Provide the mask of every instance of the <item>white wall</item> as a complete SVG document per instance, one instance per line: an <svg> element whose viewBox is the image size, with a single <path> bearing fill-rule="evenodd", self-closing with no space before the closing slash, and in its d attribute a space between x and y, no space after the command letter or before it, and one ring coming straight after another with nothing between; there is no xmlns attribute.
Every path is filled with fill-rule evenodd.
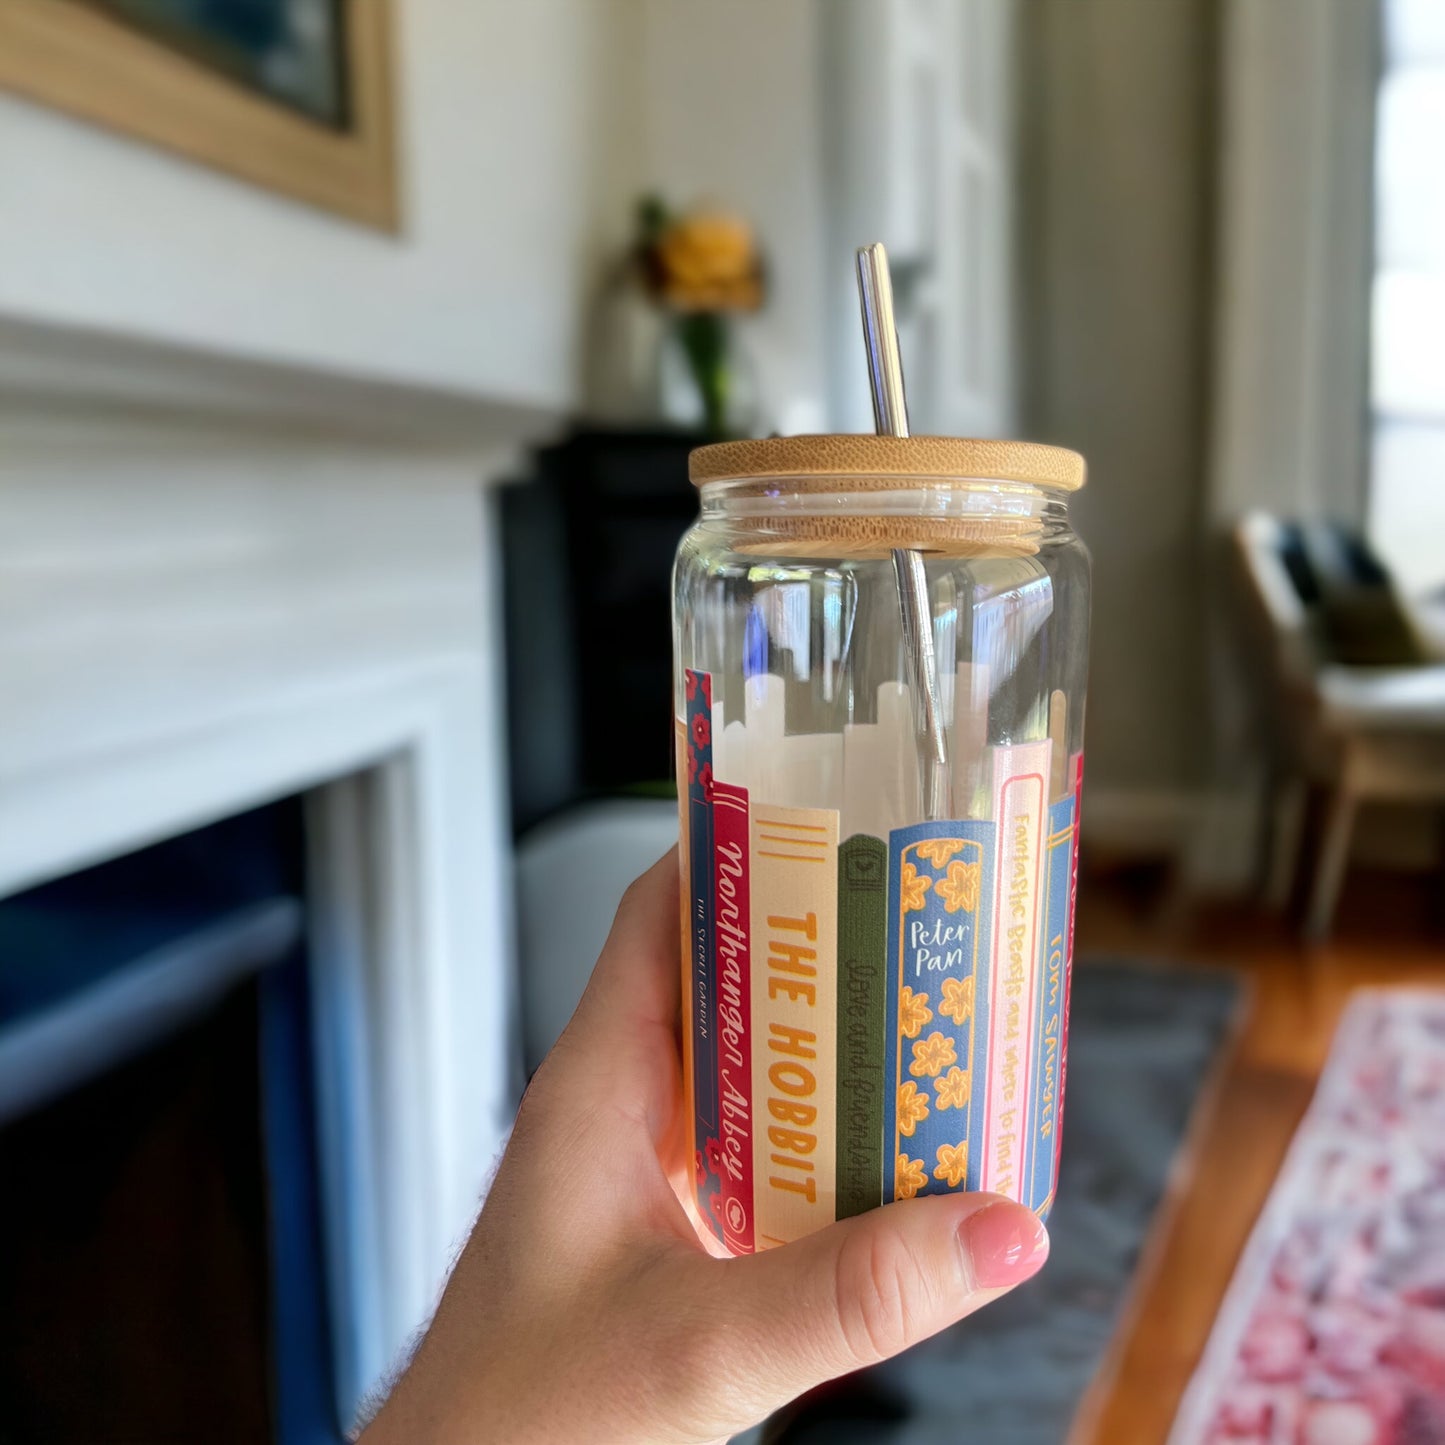
<svg viewBox="0 0 1445 1445"><path fill-rule="evenodd" d="M1023 7L1023 268L1029 318L1025 346L1024 428L1033 436L1076 447L1088 456L1089 483L1070 508L1094 558L1094 615L1088 719L1089 830L1141 848L1180 842L1206 770L1203 527L1208 379L1213 41L1210 0L1142 4L1135 0L1039 0Z"/></svg>
<svg viewBox="0 0 1445 1445"><path fill-rule="evenodd" d="M1017 434L1014 358L1018 313L1015 279L1015 37L1020 0L951 0L925 7L908 0L826 0L824 29L826 180L829 206L826 268L832 424L838 430L869 431L874 423L860 336L853 250L858 245L881 240L889 250L898 289L898 323L913 431L1002 437Z"/></svg>
<svg viewBox="0 0 1445 1445"><path fill-rule="evenodd" d="M616 82L634 88L633 110L623 123L623 169L613 177L623 209L643 190L656 189L675 206L710 199L752 221L766 251L770 279L767 306L739 328L742 341L756 366L760 430L813 431L825 429L825 262L820 85L820 27L824 22L817 0L730 0L726 5L677 0L630 0L636 76L614 71ZM851 267L851 240L826 263Z"/></svg>
<svg viewBox="0 0 1445 1445"><path fill-rule="evenodd" d="M765 244L772 281L767 307L740 327L769 429L814 430L824 426L823 215L816 1L735 0L726 7L655 0L403 0L397 13L404 234L388 237L13 97L0 94L0 212L4 218L0 317L92 327L234 354L398 380L569 411L580 401L581 337L601 258L627 243L635 198L654 187L678 205L711 198L751 219ZM836 259L849 265L851 240Z"/></svg>
<svg viewBox="0 0 1445 1445"><path fill-rule="evenodd" d="M328 1080L326 1041L374 1087L371 1100L341 1077L321 1105L337 1308L339 1388L348 1412L427 1312L510 1120L510 871L503 816L495 562L478 476L497 472L540 414L570 412L579 397L578 341L603 209L618 190L612 116L626 59L608 24L631 0L398 0L404 235L384 236L39 107L0 94L0 482L6 496L0 588L19 605L0 610L0 672L21 680L0 765L0 892L20 887L271 797L313 787L323 868L315 873L320 1068ZM376 1050L357 1052L348 1033L375 992ZM412 420L388 438L377 415L400 407ZM349 374L410 387L335 385L324 373ZM133 339L100 345L64 327ZM226 359L198 363L168 343Z"/></svg>
<svg viewBox="0 0 1445 1445"><path fill-rule="evenodd" d="M1007 5L965 8L953 0L936 12L911 9L897 0L727 0L618 0L607 8L630 37L614 77L632 88L633 100L618 120L619 169L613 173L615 234L624 237L629 205L643 191L655 189L676 206L710 199L752 221L766 253L771 283L766 307L738 326L742 345L754 363L760 403L754 429L787 432L871 428L854 279L854 248L884 238L900 257L928 258L942 277L953 257L931 254L936 235L914 236L918 215L936 208L917 203L919 191L944 191L943 175L928 173L927 155L953 162L948 144L924 145L911 128L942 117L937 110L920 111L909 88L925 60L908 45L937 38L945 115L956 111L957 62L975 36L963 21L1005 23ZM947 387L938 359L914 340L915 401L926 416L929 381ZM965 426L957 406L933 407L934 425L975 430L984 424L977 410ZM939 326L982 325L977 315L962 319L946 306ZM1007 407L984 407L994 428ZM956 233L963 225L943 204ZM997 307L1002 328L1010 302ZM1007 268L989 266L990 282ZM846 359L830 367L830 351Z"/></svg>
<svg viewBox="0 0 1445 1445"><path fill-rule="evenodd" d="M405 0L397 6L404 234L396 238L371 231L21 100L0 94L0 316L96 327L195 346L557 407L574 402L578 372L576 344L601 192L611 184L610 125L598 123L618 89L609 30L623 0Z"/></svg>

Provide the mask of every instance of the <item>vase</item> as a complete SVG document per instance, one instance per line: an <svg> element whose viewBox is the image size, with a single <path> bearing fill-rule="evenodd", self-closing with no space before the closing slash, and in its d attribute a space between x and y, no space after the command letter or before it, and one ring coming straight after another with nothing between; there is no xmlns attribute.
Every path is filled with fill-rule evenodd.
<svg viewBox="0 0 1445 1445"><path fill-rule="evenodd" d="M672 317L660 335L657 356L657 403L660 416L670 424L699 430L718 438L749 434L755 416L757 388L750 352L740 342L732 318L716 313L694 313Z"/></svg>

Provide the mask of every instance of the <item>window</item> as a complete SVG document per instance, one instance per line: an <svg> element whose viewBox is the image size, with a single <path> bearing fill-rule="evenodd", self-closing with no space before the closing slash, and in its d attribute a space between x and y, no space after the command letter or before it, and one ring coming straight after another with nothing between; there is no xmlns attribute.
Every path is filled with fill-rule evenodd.
<svg viewBox="0 0 1445 1445"><path fill-rule="evenodd" d="M1370 534L1407 593L1419 594L1445 587L1445 5L1438 0L1383 0L1384 54L1378 109L1376 168L1375 271L1372 302L1372 394L1373 426L1369 520Z"/></svg>

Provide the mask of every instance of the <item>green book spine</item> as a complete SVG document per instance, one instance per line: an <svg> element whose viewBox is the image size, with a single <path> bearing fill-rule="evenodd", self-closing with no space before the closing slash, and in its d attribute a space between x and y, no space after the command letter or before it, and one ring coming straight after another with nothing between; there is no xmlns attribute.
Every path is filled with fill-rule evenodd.
<svg viewBox="0 0 1445 1445"><path fill-rule="evenodd" d="M848 1218L880 1205L883 1199L883 1091L885 1086L887 845L875 837L857 834L839 848L837 1038L837 1218Z"/></svg>

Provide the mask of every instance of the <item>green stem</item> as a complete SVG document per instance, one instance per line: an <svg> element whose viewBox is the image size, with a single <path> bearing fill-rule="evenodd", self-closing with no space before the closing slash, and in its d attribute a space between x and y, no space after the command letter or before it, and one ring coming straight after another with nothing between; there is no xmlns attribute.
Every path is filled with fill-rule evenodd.
<svg viewBox="0 0 1445 1445"><path fill-rule="evenodd" d="M704 426L710 435L725 435L730 377L728 365L728 341L727 322L719 312L697 312L678 317L677 333L703 404Z"/></svg>

